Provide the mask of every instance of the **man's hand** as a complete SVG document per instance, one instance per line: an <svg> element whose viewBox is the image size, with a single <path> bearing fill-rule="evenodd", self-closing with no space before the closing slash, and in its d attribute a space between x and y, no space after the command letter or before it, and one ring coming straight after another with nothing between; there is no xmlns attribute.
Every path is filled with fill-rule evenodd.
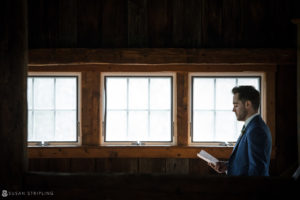
<svg viewBox="0 0 300 200"><path fill-rule="evenodd" d="M214 165L213 163L209 163L207 164L217 172L220 173L225 173L227 169L227 165L225 161L220 161L215 164L217 165Z"/></svg>

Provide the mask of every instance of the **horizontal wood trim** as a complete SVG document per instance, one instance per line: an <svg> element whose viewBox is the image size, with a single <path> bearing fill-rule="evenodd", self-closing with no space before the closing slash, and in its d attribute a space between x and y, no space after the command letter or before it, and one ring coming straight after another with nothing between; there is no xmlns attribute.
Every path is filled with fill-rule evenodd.
<svg viewBox="0 0 300 200"><path fill-rule="evenodd" d="M79 147L28 147L28 158L120 158L183 158L197 158L196 154L202 149L203 149L215 156L215 157L220 158L228 159L232 151L232 147L183 147L173 146L145 147L137 146L139 147L117 146L104 146L100 147L84 146Z"/></svg>
<svg viewBox="0 0 300 200"><path fill-rule="evenodd" d="M33 49L29 50L29 65L50 64L69 64L92 63L118 63L151 64L180 63L260 63L268 63L287 64L296 63L296 49L267 49L263 48L257 49L242 49L238 48L234 49L193 49L171 48L142 48L120 49L96 49L74 48L72 49L62 48L56 49Z"/></svg>
<svg viewBox="0 0 300 200"><path fill-rule="evenodd" d="M203 149L214 156L220 159L227 159L230 157L233 147L229 147L203 146L202 147L198 146L149 146L145 147L141 146L132 147L124 146L91 146L69 147L59 147L28 147L28 158L197 158L196 154ZM276 149L273 147L271 158L275 158Z"/></svg>
<svg viewBox="0 0 300 200"><path fill-rule="evenodd" d="M34 72L46 72L50 71L61 72L88 72L92 71L107 72L160 72L164 71L181 72L234 72L257 71L265 71L263 72L272 71L276 71L276 65L267 63L263 64L255 64L251 63L239 64L181 64L99 64L86 64L59 64L51 65L47 64L33 65L29 65L29 71Z"/></svg>

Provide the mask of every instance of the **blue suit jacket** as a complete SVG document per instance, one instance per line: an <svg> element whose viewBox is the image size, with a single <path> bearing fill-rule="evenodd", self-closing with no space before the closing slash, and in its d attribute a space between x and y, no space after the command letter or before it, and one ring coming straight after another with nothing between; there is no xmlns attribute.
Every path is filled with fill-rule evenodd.
<svg viewBox="0 0 300 200"><path fill-rule="evenodd" d="M272 141L270 131L268 127L259 115L251 120L247 126L245 132L238 140L229 159L227 169L227 175L236 176L269 176L269 167L271 152L272 145Z"/></svg>

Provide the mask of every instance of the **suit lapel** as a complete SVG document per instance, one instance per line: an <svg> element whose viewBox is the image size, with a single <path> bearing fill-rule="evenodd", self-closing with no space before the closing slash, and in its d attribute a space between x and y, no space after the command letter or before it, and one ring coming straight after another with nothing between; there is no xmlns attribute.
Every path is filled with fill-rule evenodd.
<svg viewBox="0 0 300 200"><path fill-rule="evenodd" d="M260 116L260 115L256 116L250 121L250 122L245 129L245 130L244 134L239 137L235 146L233 150L231 155L233 155L236 151L242 138L247 134L247 131L250 126L253 126L251 125L255 122L254 121L258 120ZM258 119L257 118L258 116Z"/></svg>

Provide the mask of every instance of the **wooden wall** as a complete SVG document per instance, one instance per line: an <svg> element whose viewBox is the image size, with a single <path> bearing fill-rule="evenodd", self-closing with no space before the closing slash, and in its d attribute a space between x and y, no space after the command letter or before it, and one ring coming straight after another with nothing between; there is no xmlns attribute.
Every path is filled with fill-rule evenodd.
<svg viewBox="0 0 300 200"><path fill-rule="evenodd" d="M50 48L181 48L292 48L296 48L296 26L291 23L292 18L300 17L300 1L296 0L181 0L38 0L28 0L28 40L29 49ZM85 159L72 158L64 159L53 158L49 159L29 159L29 170L44 171L79 172L102 172L157 173L164 174L173 173L207 175L214 174L203 162L195 159L153 158L93 158ZM271 175L279 175L293 167L297 161L296 123L296 64L277 65L276 80L276 137L277 157L271 163ZM294 59L288 63L297 63Z"/></svg>
<svg viewBox="0 0 300 200"><path fill-rule="evenodd" d="M296 47L296 26L291 23L292 18L300 17L300 2L295 0L181 0L28 0L29 48L129 48L133 47L166 48L260 48L278 48Z"/></svg>

